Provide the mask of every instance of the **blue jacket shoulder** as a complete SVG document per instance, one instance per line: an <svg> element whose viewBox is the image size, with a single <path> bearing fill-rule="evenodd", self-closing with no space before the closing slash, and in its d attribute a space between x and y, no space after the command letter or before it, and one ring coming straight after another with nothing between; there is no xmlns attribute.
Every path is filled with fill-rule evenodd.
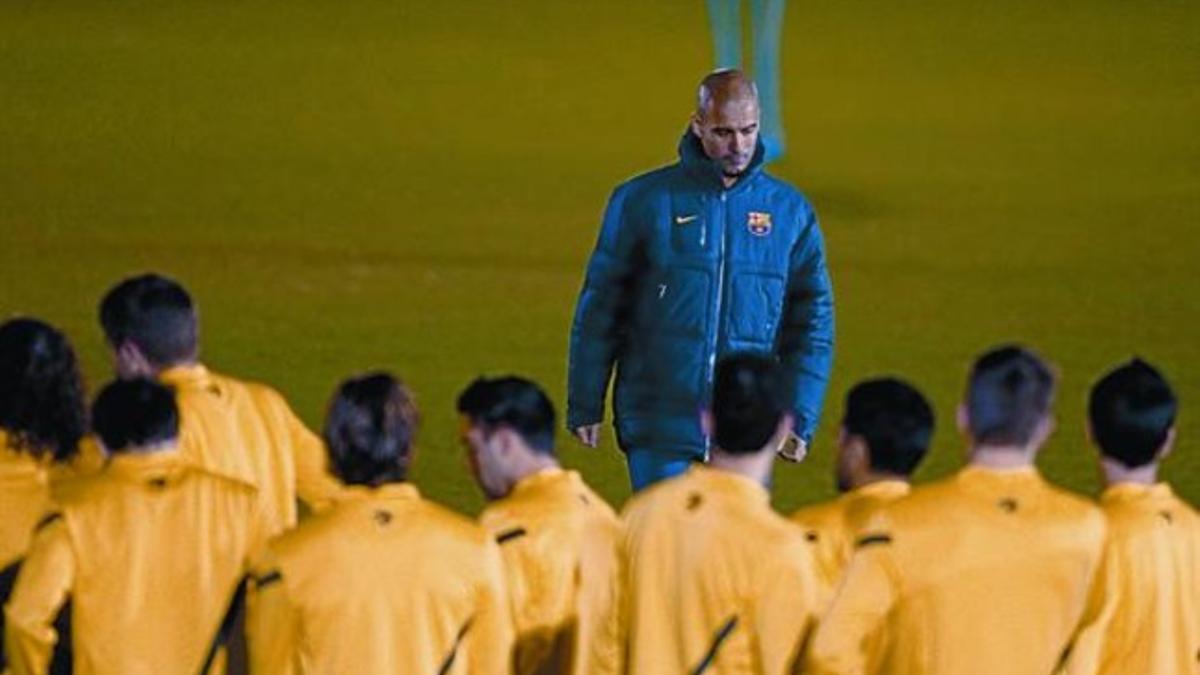
<svg viewBox="0 0 1200 675"><path fill-rule="evenodd" d="M756 189L768 192L772 200L783 200L803 212L815 217L815 213L809 200L803 192L790 183L764 171L760 176L760 185Z"/></svg>

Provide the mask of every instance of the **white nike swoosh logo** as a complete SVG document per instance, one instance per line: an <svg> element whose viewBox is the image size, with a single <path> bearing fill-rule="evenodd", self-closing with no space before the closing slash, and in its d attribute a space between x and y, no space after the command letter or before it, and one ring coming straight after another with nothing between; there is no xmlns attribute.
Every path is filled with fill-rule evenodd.
<svg viewBox="0 0 1200 675"><path fill-rule="evenodd" d="M694 221L699 217L696 215L689 215L687 216L676 216L674 220L676 224L680 225L688 223Z"/></svg>

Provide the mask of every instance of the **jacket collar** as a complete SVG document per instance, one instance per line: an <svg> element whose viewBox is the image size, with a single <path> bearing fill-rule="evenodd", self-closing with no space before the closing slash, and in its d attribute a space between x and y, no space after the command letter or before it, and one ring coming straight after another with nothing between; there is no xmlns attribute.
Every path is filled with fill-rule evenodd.
<svg viewBox="0 0 1200 675"><path fill-rule="evenodd" d="M173 366L160 372L157 379L164 384L179 388L196 388L204 386L211 380L211 374L205 366L199 363L194 364Z"/></svg>
<svg viewBox="0 0 1200 675"><path fill-rule="evenodd" d="M338 495L336 501L344 503L375 501L390 501L399 500L406 501L420 499L420 492L416 486L408 482L399 482L397 483L389 483L373 488L362 485L350 485L344 486Z"/></svg>
<svg viewBox="0 0 1200 675"><path fill-rule="evenodd" d="M885 499L896 498L906 495L911 491L910 483L902 480L889 479L878 481L864 485L847 493L847 497L852 499L863 498L881 498Z"/></svg>
<svg viewBox="0 0 1200 675"><path fill-rule="evenodd" d="M765 154L765 150L760 137L750 163L746 170L729 189L724 186L722 174L718 165L705 154L701 143L688 126L678 144L680 162L687 172L709 188L718 191L739 191L751 182L763 170Z"/></svg>
<svg viewBox="0 0 1200 675"><path fill-rule="evenodd" d="M1042 484L1043 480L1037 469L1032 465L1003 469L998 469L976 465L968 465L959 471L955 480L969 491L978 494L993 496Z"/></svg>
<svg viewBox="0 0 1200 675"><path fill-rule="evenodd" d="M30 454L16 450L12 445L12 441L4 430L0 429L0 474L12 476L21 476L45 483L46 479L46 468L50 465L50 461L39 461Z"/></svg>
<svg viewBox="0 0 1200 675"><path fill-rule="evenodd" d="M1101 496L1101 502L1105 504L1123 502L1130 502L1148 499L1153 500L1159 500L1168 499L1174 496L1173 490L1168 483L1160 482L1150 485L1125 482L1127 483L1116 483L1105 488Z"/></svg>
<svg viewBox="0 0 1200 675"><path fill-rule="evenodd" d="M693 476L695 480L705 483L714 488L726 493L731 493L748 502L769 505L770 495L766 487L752 479L736 473L701 464L694 464L688 471L688 475Z"/></svg>
<svg viewBox="0 0 1200 675"><path fill-rule="evenodd" d="M111 455L108 460L106 471L117 476L136 480L141 479L160 476L164 477L176 475L186 467L186 462L177 447L147 452L128 451Z"/></svg>
<svg viewBox="0 0 1200 675"><path fill-rule="evenodd" d="M511 495L540 492L546 490L553 489L555 486L572 483L578 479L578 474L573 471L567 471L559 467L550 467L536 472L525 477L518 481L511 491Z"/></svg>

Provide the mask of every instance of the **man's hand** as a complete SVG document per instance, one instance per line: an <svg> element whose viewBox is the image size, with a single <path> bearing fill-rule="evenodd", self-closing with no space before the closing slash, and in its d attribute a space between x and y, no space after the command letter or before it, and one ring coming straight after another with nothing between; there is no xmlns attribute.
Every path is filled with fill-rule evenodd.
<svg viewBox="0 0 1200 675"><path fill-rule="evenodd" d="M778 456L783 459L790 462L801 462L806 458L808 451L807 445L801 438L794 434L790 434L781 444L777 451Z"/></svg>
<svg viewBox="0 0 1200 675"><path fill-rule="evenodd" d="M594 424L577 427L574 431L575 436L585 445L590 448L596 448L598 445L601 426L601 423Z"/></svg>

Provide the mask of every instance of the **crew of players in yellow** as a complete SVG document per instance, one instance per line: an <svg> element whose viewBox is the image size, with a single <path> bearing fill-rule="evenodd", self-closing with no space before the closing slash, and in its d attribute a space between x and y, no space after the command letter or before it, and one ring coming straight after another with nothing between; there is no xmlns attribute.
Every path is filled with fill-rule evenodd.
<svg viewBox="0 0 1200 675"><path fill-rule="evenodd" d="M732 354L717 362L710 401L699 420L711 442L707 463L640 492L618 514L554 453L554 407L537 384L515 377L476 380L458 397L462 442L472 474L489 502L476 522L425 499L408 479L420 417L405 385L383 372L344 381L330 405L322 438L307 429L274 389L212 373L198 362L197 313L185 289L165 276L145 275L121 282L102 301L100 318L120 379L104 388L88 414L76 357L61 332L30 318L0 324L0 592L4 602L0 673L222 673L247 664L253 673L669 674L684 673L1200 673L1200 515L1158 478L1159 462L1175 445L1176 398L1160 372L1136 358L1105 375L1090 392L1087 426L1106 484L1098 504L1049 484L1033 464L1053 429L1054 373L1037 354L1017 346L984 353L972 368L957 421L966 441L966 466L949 478L910 489L910 477L929 448L934 428L933 408L911 385L891 377L859 383L846 396L837 448L838 499L782 517L770 507L769 476L793 425L780 365L770 355Z"/></svg>

